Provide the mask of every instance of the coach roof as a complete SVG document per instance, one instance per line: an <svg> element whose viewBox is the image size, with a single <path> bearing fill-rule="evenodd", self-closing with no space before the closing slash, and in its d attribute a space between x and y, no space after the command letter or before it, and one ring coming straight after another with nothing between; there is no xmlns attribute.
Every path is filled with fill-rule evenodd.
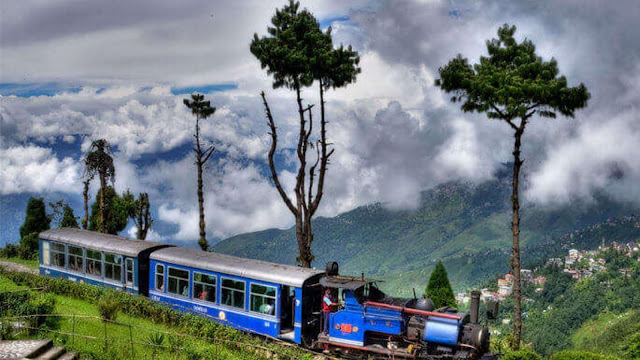
<svg viewBox="0 0 640 360"><path fill-rule="evenodd" d="M106 234L86 230L71 228L61 228L48 230L40 233L39 238L64 243L93 250L102 251L135 257L141 252L145 250L170 246L165 244L128 238L114 235Z"/></svg>
<svg viewBox="0 0 640 360"><path fill-rule="evenodd" d="M151 259L178 265L186 266L194 268L268 282L298 287L302 287L305 281L317 275L323 274L323 271L316 270L295 266L278 264L257 260L236 257L213 252L206 252L198 250L178 247L160 249L153 252L150 257Z"/></svg>

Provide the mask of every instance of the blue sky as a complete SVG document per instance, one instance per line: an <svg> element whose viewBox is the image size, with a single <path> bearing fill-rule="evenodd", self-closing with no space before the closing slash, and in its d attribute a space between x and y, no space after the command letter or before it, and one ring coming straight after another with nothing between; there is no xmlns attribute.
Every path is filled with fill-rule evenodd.
<svg viewBox="0 0 640 360"><path fill-rule="evenodd" d="M218 111L202 125L204 139L217 147L213 162L207 171L205 186L207 230L211 240L251 231L292 226L293 220L272 185L264 162L270 143L260 93L264 89L276 117L280 138L278 166L283 182L291 189L296 160L291 151L296 142L295 102L290 91L272 89L271 80L248 50L253 33L264 35L275 8L284 5L283 1L216 2L194 0L186 7L171 1L129 2L123 0L89 3L64 0L53 2L22 1L6 3L0 16L3 24L0 90L0 193L2 224L0 243L15 240L18 226L15 217L29 196L69 199L81 217L81 158L92 140L104 137L114 145L117 175L115 184L117 191L149 192L155 221L151 238L194 246L197 235L197 209L192 148L193 119L181 100L194 91L205 93ZM525 200L546 204L562 203L604 189L617 198L633 201L640 199L640 146L637 100L640 93L640 47L637 20L640 4L630 0L611 5L595 1L364 1L301 1L317 16L323 29L331 25L335 44L351 45L360 53L362 71L355 84L327 93L330 138L335 148L319 215L331 216L378 200L393 210L414 208L420 191L453 179L479 183L491 178L495 169L510 158L510 129L476 114L464 114L433 84L438 68L459 52L473 61L486 52L485 40L495 36L496 29L505 22L518 25L517 37L531 39L544 59L554 57L572 86L584 81L592 94L588 108L577 113L576 119L535 119L525 136ZM303 93L306 103L318 103L317 92L307 88ZM617 19L603 27L601 18Z"/></svg>

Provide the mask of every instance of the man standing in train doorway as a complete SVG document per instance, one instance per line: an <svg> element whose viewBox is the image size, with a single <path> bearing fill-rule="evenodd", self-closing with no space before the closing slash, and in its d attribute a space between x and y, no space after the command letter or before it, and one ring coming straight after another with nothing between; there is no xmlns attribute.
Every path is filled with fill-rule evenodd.
<svg viewBox="0 0 640 360"><path fill-rule="evenodd" d="M333 300L331 293L331 289L327 288L323 297L322 305L324 329L323 332L325 335L329 335L329 321L330 315L333 306L337 305Z"/></svg>

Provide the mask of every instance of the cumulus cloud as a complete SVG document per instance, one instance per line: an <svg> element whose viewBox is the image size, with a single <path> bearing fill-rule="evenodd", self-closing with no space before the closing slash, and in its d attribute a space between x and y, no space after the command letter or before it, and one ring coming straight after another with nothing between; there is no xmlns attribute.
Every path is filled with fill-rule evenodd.
<svg viewBox="0 0 640 360"><path fill-rule="evenodd" d="M16 146L0 150L0 168L2 168L2 175L0 179L0 194L4 195L28 192L51 192L58 191L72 193L78 193L77 182L81 174L80 166L70 157L59 160L50 149L32 145Z"/></svg>
<svg viewBox="0 0 640 360"><path fill-rule="evenodd" d="M255 166L245 166L223 159L218 166L206 175L205 196L205 217L209 237L222 238L240 233L254 231L272 227L285 227L291 224L292 216L268 181L263 177ZM168 174L177 172L183 175L179 181L171 174L164 195L160 195L159 219L178 226L178 232L172 236L175 240L194 241L198 238L198 213L195 192L195 169L190 161L185 160L170 164L162 164L167 172L160 174L151 171L159 179Z"/></svg>
<svg viewBox="0 0 640 360"><path fill-rule="evenodd" d="M149 4L123 2L82 4L72 0L48 3L13 2L3 10L3 80L20 83L57 81L74 84L73 89L53 96L3 97L0 104L2 195L24 192L76 191L81 168L73 159L56 157L57 140L86 151L92 140L105 137L116 147L117 191L149 192L160 221L175 225L175 238L184 241L197 239L197 218L193 153L184 154L192 142L194 119L179 97L170 92L172 86L211 84L236 84L235 90L207 95L218 111L203 123L202 136L217 147L205 182L207 222L210 236L224 237L242 232L291 225L293 220L270 182L264 161L270 144L259 90L265 90L278 125L282 181L289 190L293 185L294 148L297 141L297 121L293 94L285 89L271 90L271 81L247 49L253 33L264 34L271 15L284 1L224 3L195 2L185 7L162 1ZM637 103L640 81L638 30L639 2L628 0L612 5L591 1L366 1L346 2L333 0L304 3L326 25L333 24L336 43L353 44L361 55L362 72L354 85L327 92L329 137L335 149L319 214L329 216L378 200L395 209L416 207L420 190L454 179L481 181L489 179L498 165L511 160L512 135L509 127L481 114L464 114L433 84L438 68L460 52L475 62L485 51L485 40L494 37L497 27L506 22L518 25L517 37L532 39L544 59L555 57L572 85L584 81L593 95L588 108L577 113L576 119L534 119L524 137L526 197L539 202L567 201L575 196L586 197L603 188L618 197L640 199L637 184L640 179L637 159L639 134ZM316 88L303 89L305 102L318 104ZM149 236L168 237L164 232Z"/></svg>

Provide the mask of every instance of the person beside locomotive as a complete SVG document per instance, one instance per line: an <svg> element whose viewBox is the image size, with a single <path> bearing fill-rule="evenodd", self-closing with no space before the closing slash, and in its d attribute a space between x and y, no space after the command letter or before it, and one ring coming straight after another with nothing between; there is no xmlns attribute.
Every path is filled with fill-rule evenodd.
<svg viewBox="0 0 640 360"><path fill-rule="evenodd" d="M331 289L326 288L322 303L323 325L323 333L328 336L329 330L329 322L331 312L340 304L335 302L331 293Z"/></svg>

